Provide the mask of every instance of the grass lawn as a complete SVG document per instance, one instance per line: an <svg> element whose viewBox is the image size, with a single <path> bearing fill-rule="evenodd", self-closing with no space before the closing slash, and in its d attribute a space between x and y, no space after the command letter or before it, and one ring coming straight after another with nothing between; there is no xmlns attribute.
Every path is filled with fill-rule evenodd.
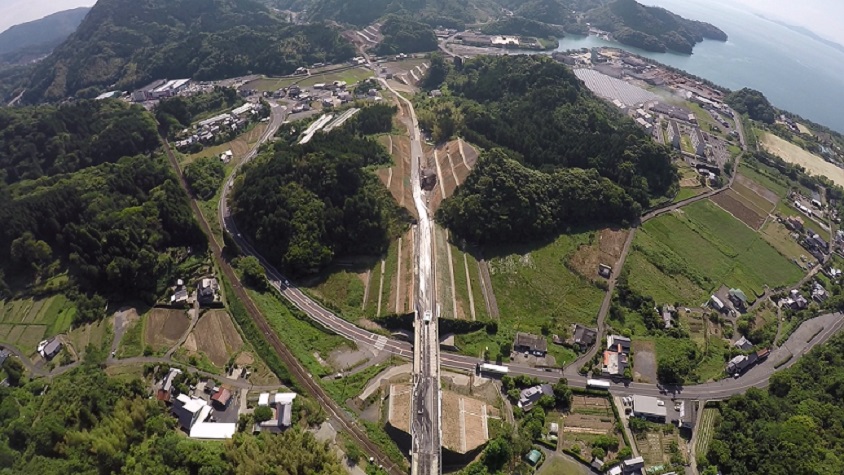
<svg viewBox="0 0 844 475"><path fill-rule="evenodd" d="M390 305L391 288L393 287L393 279L398 269L398 239L390 244L385 261L383 280L383 287L381 290L381 299L380 314L378 311L378 291L380 284L380 265L375 266L373 285L370 289L370 293L374 295L373 303L375 310L374 314L384 315L394 313L395 308L395 304ZM410 263L403 263L407 265Z"/></svg>
<svg viewBox="0 0 844 475"><path fill-rule="evenodd" d="M317 326L309 320L297 318L284 303L282 303L273 291L260 293L253 290L248 290L250 296L266 318L275 331L279 338L314 377L321 377L333 373L332 369L319 362L317 355L323 359L327 359L333 350L343 347L351 347L351 343L345 339L322 328Z"/></svg>
<svg viewBox="0 0 844 475"><path fill-rule="evenodd" d="M693 305L702 303L711 291L723 284L761 295L765 285L775 288L794 283L802 277L800 269L749 228L715 205L707 200L684 207L681 211L664 215L644 223L634 242L635 250L641 253L654 268L648 269L644 263L634 257L628 261L631 268L630 281L633 288L643 292L652 291L651 295L657 300ZM650 273L656 268L657 274ZM659 272L668 278L660 277Z"/></svg>
<svg viewBox="0 0 844 475"><path fill-rule="evenodd" d="M555 455L548 458L544 464L540 468L537 472L537 475L574 475L587 474L591 473L589 469L586 468L581 464L571 459L559 455Z"/></svg>
<svg viewBox="0 0 844 475"><path fill-rule="evenodd" d="M701 194L706 191L706 188L699 186L700 187L690 188L684 187L680 188L677 194L673 200L674 203L682 201L696 196Z"/></svg>
<svg viewBox="0 0 844 475"><path fill-rule="evenodd" d="M144 347L144 325L145 319L142 317L131 323L129 327L124 333L118 346L117 355L120 358L128 358L142 355Z"/></svg>
<svg viewBox="0 0 844 475"><path fill-rule="evenodd" d="M539 247L527 246L487 250L486 255L493 256L488 260L492 283L500 311L500 328L539 334L542 324L548 323L553 331L560 331L574 323L593 325L605 292L566 267L569 258L577 249L580 244L589 244L589 233L560 235L554 242Z"/></svg>
<svg viewBox="0 0 844 475"><path fill-rule="evenodd" d="M331 304L340 310L341 316L350 321L356 321L363 316L362 305L366 286L357 273L342 269L332 268L319 277L318 282L308 287L310 292L322 300ZM375 266L380 270L381 266Z"/></svg>
<svg viewBox="0 0 844 475"><path fill-rule="evenodd" d="M253 81L246 85L246 87L260 91L275 91L296 84L302 87L311 87L315 84L322 83L331 83L335 81L344 81L350 85L373 76L373 71L363 68L353 68L342 71L335 72L329 71L309 76L301 76L278 78L264 78Z"/></svg>
<svg viewBox="0 0 844 475"><path fill-rule="evenodd" d="M339 379L332 378L320 381L321 385L329 395L334 400L339 404L344 405L346 400L357 396L361 394L369 381L379 373L390 366L387 364L377 364L357 373L352 374Z"/></svg>

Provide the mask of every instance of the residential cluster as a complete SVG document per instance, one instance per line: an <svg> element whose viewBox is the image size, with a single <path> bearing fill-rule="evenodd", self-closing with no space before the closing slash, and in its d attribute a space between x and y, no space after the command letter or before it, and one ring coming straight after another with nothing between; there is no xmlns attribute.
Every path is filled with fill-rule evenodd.
<svg viewBox="0 0 844 475"><path fill-rule="evenodd" d="M212 307L222 305L221 296L219 290L219 284L216 278L212 276L210 277L203 277L196 282L195 291L188 287L183 279L178 279L173 287L169 302L170 306L175 307L183 307L192 306L196 303L201 307Z"/></svg>
<svg viewBox="0 0 844 475"><path fill-rule="evenodd" d="M264 108L263 104L248 102L241 106L201 121L189 129L183 129L177 137L181 137L174 144L178 150L183 151L199 146L224 142L230 139L232 135L244 130L249 123L259 119ZM220 158L225 161L229 156Z"/></svg>
<svg viewBox="0 0 844 475"><path fill-rule="evenodd" d="M237 428L238 411L236 403L232 408L233 397L231 389L225 386L218 387L214 381L209 379L190 387L189 391L185 394L176 388L175 381L178 376L183 374L182 370L171 367L167 374L156 386L156 398L161 401L170 404L171 413L178 419L179 426L192 438L205 439L227 439L233 436Z"/></svg>
<svg viewBox="0 0 844 475"><path fill-rule="evenodd" d="M245 389L237 391L224 384L220 384L212 379L200 380L192 385L178 387L177 381L183 381L185 376L182 370L177 368L170 368L164 377L153 386L156 399L170 405L170 411L177 420L180 428L191 438L204 439L230 439L236 431L240 415L252 412L244 403L248 394ZM266 406L270 408L272 415L270 419L257 421L252 428L253 433L265 431L277 434L293 425L293 402L298 394L287 392L278 393L261 393L258 398L257 407ZM232 370L231 378L236 379L246 371L237 367Z"/></svg>
<svg viewBox="0 0 844 475"><path fill-rule="evenodd" d="M631 345L631 339L620 335L609 335L607 338L607 349L604 351L601 368L603 374L613 377L623 377L629 365L629 360Z"/></svg>

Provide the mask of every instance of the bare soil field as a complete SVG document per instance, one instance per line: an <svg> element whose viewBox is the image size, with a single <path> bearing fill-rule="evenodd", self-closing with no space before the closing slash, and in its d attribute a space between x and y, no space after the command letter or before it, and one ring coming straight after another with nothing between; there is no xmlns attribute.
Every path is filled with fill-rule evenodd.
<svg viewBox="0 0 844 475"><path fill-rule="evenodd" d="M443 445L453 451L460 453L465 453L472 450L485 443L489 436L487 418L492 415L491 411L498 412L482 401L457 394L450 391L443 391L442 400L442 417Z"/></svg>
<svg viewBox="0 0 844 475"><path fill-rule="evenodd" d="M625 229L611 229L607 228L599 231L595 234L590 244L580 246L576 252L571 255L568 263L571 268L579 274L588 279L593 280L599 280L598 269L599 264L603 264L615 266L622 252L629 230Z"/></svg>
<svg viewBox="0 0 844 475"><path fill-rule="evenodd" d="M569 449L579 448L582 453L588 453L591 448L590 444L595 438L605 435L613 435L615 426L615 418L607 398L575 395L573 398L571 412L563 417L562 421L560 445L564 448Z"/></svg>
<svg viewBox="0 0 844 475"><path fill-rule="evenodd" d="M390 385L388 407L388 420L391 425L397 429L409 433L410 427L411 394L412 390L411 386L407 384L394 384Z"/></svg>
<svg viewBox="0 0 844 475"><path fill-rule="evenodd" d="M838 167L826 161L822 158L807 151L773 134L763 132L760 136L760 142L763 148L769 152L778 156L787 162L797 164L803 167L812 175L820 175L825 176L840 186L844 186L844 169Z"/></svg>
<svg viewBox="0 0 844 475"><path fill-rule="evenodd" d="M398 204L408 210L412 216L416 216L415 206L413 205L412 190L410 183L410 142L407 136L392 135L382 139L382 145L386 140L385 148L391 151L394 163L392 167L379 169L376 173L381 182L388 188L391 194Z"/></svg>
<svg viewBox="0 0 844 475"><path fill-rule="evenodd" d="M634 380L639 382L656 383L657 379L657 367L655 351L655 343L652 341L645 341L637 338L633 343L634 365L633 363Z"/></svg>
<svg viewBox="0 0 844 475"><path fill-rule="evenodd" d="M734 183L734 187L737 185L741 185L751 190L770 202L776 204L780 198L776 193L761 185L755 181L742 174L738 174Z"/></svg>
<svg viewBox="0 0 844 475"><path fill-rule="evenodd" d="M739 195L732 190L727 191L711 197L712 201L754 230L758 231L764 223L767 216L761 214L759 210L741 199Z"/></svg>
<svg viewBox="0 0 844 475"><path fill-rule="evenodd" d="M183 346L191 353L198 353L205 354L215 366L222 368L227 363L230 356L240 351L243 346L243 340L234 325L230 316L223 310L215 309L207 312L201 316L193 330L187 338Z"/></svg>
<svg viewBox="0 0 844 475"><path fill-rule="evenodd" d="M749 202L766 214L770 214L773 210L779 199L771 200L769 198L771 193L759 194L753 189L737 181L733 184L732 188L742 199Z"/></svg>
<svg viewBox="0 0 844 475"><path fill-rule="evenodd" d="M178 342L190 324L190 320L184 310L153 308L146 318L144 341L156 350L162 350L167 349Z"/></svg>
<svg viewBox="0 0 844 475"><path fill-rule="evenodd" d="M465 181L471 171L470 166L473 166L477 159L477 154L472 147L467 144L463 143L463 152L465 155L470 148L469 155L474 154L473 161L470 163L467 157L465 164L460 151L460 141L454 140L436 148L436 163L431 159L432 165L436 166L438 182L431 195L431 206L432 210L436 211L443 200L453 195L457 187Z"/></svg>

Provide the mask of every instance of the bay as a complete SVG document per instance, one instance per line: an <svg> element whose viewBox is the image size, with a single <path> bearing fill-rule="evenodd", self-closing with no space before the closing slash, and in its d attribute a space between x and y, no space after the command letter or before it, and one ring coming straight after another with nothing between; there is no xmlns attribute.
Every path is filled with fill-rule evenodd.
<svg viewBox="0 0 844 475"><path fill-rule="evenodd" d="M720 0L639 0L646 4L663 7L686 18L709 22L724 30L729 37L727 42L706 40L695 47L692 55L672 53L653 53L595 37L570 36L560 39L559 51L586 47L607 46L621 48L683 70L734 90L749 87L763 92L775 106L795 113L840 132L844 132L844 51L776 22L767 19L740 6Z"/></svg>

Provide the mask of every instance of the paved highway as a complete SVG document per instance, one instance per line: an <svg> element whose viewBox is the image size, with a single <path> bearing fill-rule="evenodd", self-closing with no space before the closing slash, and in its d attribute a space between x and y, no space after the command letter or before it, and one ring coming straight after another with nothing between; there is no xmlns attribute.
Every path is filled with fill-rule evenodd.
<svg viewBox="0 0 844 475"><path fill-rule="evenodd" d="M439 355L438 344L432 350L430 342L437 341L435 320L429 325L422 324L423 331L417 331L416 345L426 348L415 357L412 344L395 340L362 329L330 312L289 283L285 277L257 252L238 230L227 205L228 194L234 179L234 173L224 187L220 206L221 222L245 255L254 255L265 268L270 282L281 294L316 322L359 345L372 347L379 343L387 353L414 361L414 367L422 370L416 375L414 391L425 395L415 412L413 430L422 436L414 444L414 453L432 455L433 447L437 447L437 454L418 466L420 473L437 473L439 469L440 411L440 399L428 395L439 392L439 366L471 373L481 361L476 358L448 353ZM779 363L781 369L791 365L813 347L826 341L844 326L844 315L835 313L821 316L803 324L782 347L774 351L767 361L753 368L740 378L673 389L671 395L679 399L694 399L717 400L744 392L751 387L763 388ZM664 390L653 384L635 383L614 383L610 390L613 394L624 395L634 394L658 396L665 395ZM534 376L543 381L554 382L564 375L560 370L551 371L515 364L509 366L510 374ZM419 303L436 314L433 280L429 276L424 284L420 282L420 296L428 296ZM570 365L565 374L571 386L586 387L586 378L576 373L578 366ZM268 140L274 133L284 116L284 108L274 107L271 125L262 140ZM418 159L421 155L418 129L414 127L413 155ZM423 222L420 218L417 245L423 244L422 232ZM427 209L423 207L419 216L427 215ZM430 253L430 237L425 244ZM256 156L254 151L246 159ZM414 166L414 172L418 174L418 166Z"/></svg>
<svg viewBox="0 0 844 475"><path fill-rule="evenodd" d="M410 116L408 126L411 143L411 184L414 203L419 217L415 235L416 249L417 300L414 339L412 414L411 434L412 438L412 475L436 475L441 473L441 419L440 362L435 279L432 255L432 221L427 205L427 197L421 186L421 159L422 155L421 134L412 103L393 89L383 78L382 84L404 103Z"/></svg>

